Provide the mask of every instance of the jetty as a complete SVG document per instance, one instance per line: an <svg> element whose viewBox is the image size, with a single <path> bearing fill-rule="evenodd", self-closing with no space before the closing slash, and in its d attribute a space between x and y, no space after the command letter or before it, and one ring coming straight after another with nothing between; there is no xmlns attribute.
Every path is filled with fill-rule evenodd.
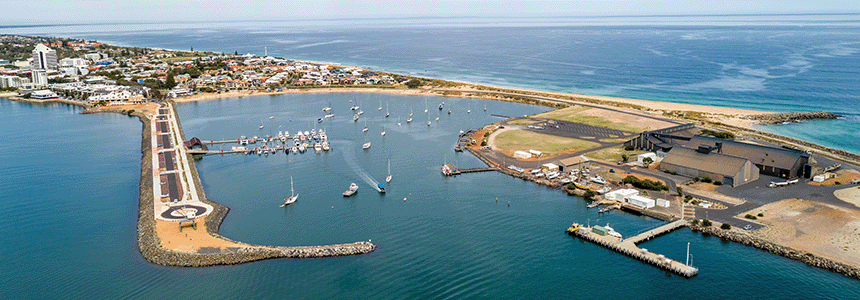
<svg viewBox="0 0 860 300"><path fill-rule="evenodd" d="M446 176L453 176L462 174L467 173L486 172L491 171L495 171L498 169L494 167L474 168L468 168L462 169L458 168L452 164L444 164L441 169L442 169L442 173Z"/></svg>
<svg viewBox="0 0 860 300"><path fill-rule="evenodd" d="M637 247L637 244L677 229L686 226L687 222L683 220L678 220L644 232L629 238L623 239L609 235L604 235L598 230L592 227L580 227L576 225L568 229L568 234L593 243L657 267L687 278L695 277L698 273L698 269L688 264L683 263L667 258L663 255L651 252L645 249Z"/></svg>

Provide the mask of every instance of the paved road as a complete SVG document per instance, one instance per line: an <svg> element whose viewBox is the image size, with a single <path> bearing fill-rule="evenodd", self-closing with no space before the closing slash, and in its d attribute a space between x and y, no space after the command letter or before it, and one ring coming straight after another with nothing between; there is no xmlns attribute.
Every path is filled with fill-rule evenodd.
<svg viewBox="0 0 860 300"><path fill-rule="evenodd" d="M760 175L759 180L736 187L732 187L724 186L717 188L717 192L730 196L746 200L760 206L782 200L792 198L798 198L825 203L837 206L856 210L860 210L860 208L840 200L833 194L837 190L851 187L851 185L831 186L817 186L802 182L795 184L781 187L769 188L766 186L772 181L784 181L784 179L764 175Z"/></svg>

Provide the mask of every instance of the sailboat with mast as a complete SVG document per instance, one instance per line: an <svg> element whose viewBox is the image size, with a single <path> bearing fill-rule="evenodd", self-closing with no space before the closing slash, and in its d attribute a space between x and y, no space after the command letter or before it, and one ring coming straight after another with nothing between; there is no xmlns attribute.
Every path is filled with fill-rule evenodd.
<svg viewBox="0 0 860 300"><path fill-rule="evenodd" d="M390 115L389 110L389 105L387 101L386 103L386 112L385 116L387 119Z"/></svg>
<svg viewBox="0 0 860 300"><path fill-rule="evenodd" d="M410 106L410 111L409 118L407 118L406 122L409 123L413 122L412 121L413 112L412 114L412 109Z"/></svg>
<svg viewBox="0 0 860 300"><path fill-rule="evenodd" d="M386 134L386 132L383 125L382 127L381 136L385 136Z"/></svg>
<svg viewBox="0 0 860 300"><path fill-rule="evenodd" d="M363 132L367 132L368 130L367 124L365 120L365 125L363 129L362 130Z"/></svg>
<svg viewBox="0 0 860 300"><path fill-rule="evenodd" d="M380 102L378 109L380 112L383 108L381 103L381 99Z"/></svg>
<svg viewBox="0 0 860 300"><path fill-rule="evenodd" d="M387 182L385 183L390 183L392 179L392 177L390 169L390 158L388 161L388 175L385 180Z"/></svg>
<svg viewBox="0 0 860 300"><path fill-rule="evenodd" d="M326 112L331 111L331 104L329 101L329 105L323 108L322 111Z"/></svg>
<svg viewBox="0 0 860 300"><path fill-rule="evenodd" d="M363 149L369 149L371 146L371 141L370 143L367 139L367 135L365 133L365 142L362 146Z"/></svg>
<svg viewBox="0 0 860 300"><path fill-rule="evenodd" d="M425 108L424 112L427 113L428 112L427 105L427 101L425 98Z"/></svg>
<svg viewBox="0 0 860 300"><path fill-rule="evenodd" d="M283 203L280 207L284 207L288 205L292 204L296 202L299 195L294 193L293 180L292 176L290 176L291 184L291 197L285 199L284 205Z"/></svg>

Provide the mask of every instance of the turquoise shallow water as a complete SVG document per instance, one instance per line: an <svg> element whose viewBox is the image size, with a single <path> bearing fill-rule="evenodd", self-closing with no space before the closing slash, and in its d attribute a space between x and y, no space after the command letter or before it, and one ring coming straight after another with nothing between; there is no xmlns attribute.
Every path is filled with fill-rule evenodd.
<svg viewBox="0 0 860 300"><path fill-rule="evenodd" d="M79 108L62 105L32 105L0 100L2 137L14 142L0 145L0 221L0 255L5 258L0 268L2 298L163 298L169 295L186 298L508 298L675 298L730 297L784 299L815 298L860 299L858 281L756 250L681 230L643 244L647 248L681 261L688 241L696 264L702 271L693 279L682 279L594 245L567 236L562 231L574 221L608 223L626 236L660 225L660 221L616 212L598 217L581 199L497 173L479 173L444 179L437 168L445 160L464 166L477 166L480 162L468 155L457 155L450 149L459 130L496 121L481 110L485 102L490 113L514 115L544 111L541 107L479 100L443 99L456 113L428 128L421 122L425 97L357 94L254 96L248 98L181 104L178 108L186 135L204 139L259 134L283 125L290 131L309 128L330 100L336 111L335 121L318 124L328 129L335 149L327 154L205 157L197 163L208 197L232 208L221 229L224 236L241 241L278 245L307 245L350 242L371 239L380 246L376 252L362 256L304 260L270 260L241 265L194 269L158 266L144 261L136 249L136 227L140 154L140 124L136 119L113 114L79 115ZM362 101L373 147L367 152L361 150L363 119L356 125L345 113L350 98ZM359 174L367 174L375 180L384 179L387 159L391 159L394 178L385 197L373 192ZM392 118L406 115L411 105L417 120L410 126L396 127L396 119L384 120L376 109L380 100L391 103ZM299 202L285 209L277 207L288 192L289 174L294 176ZM345 200L340 194L351 181L361 185L358 195ZM430 113L441 98L427 97ZM384 125L388 134L382 139L379 125ZM472 108L472 114L464 114L462 108Z"/></svg>

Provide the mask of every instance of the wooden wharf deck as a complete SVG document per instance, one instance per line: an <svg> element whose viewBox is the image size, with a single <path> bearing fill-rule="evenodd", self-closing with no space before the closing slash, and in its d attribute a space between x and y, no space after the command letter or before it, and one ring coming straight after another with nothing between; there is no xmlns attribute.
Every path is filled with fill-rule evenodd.
<svg viewBox="0 0 860 300"><path fill-rule="evenodd" d="M680 220L659 227L649 231L624 240L611 236L603 236L593 232L591 228L582 227L574 231L568 232L569 234L591 242L617 252L657 267L674 273L687 278L695 277L698 273L698 269L680 262L667 258L662 255L650 252L645 249L640 248L635 244L671 231L687 225L685 221Z"/></svg>

